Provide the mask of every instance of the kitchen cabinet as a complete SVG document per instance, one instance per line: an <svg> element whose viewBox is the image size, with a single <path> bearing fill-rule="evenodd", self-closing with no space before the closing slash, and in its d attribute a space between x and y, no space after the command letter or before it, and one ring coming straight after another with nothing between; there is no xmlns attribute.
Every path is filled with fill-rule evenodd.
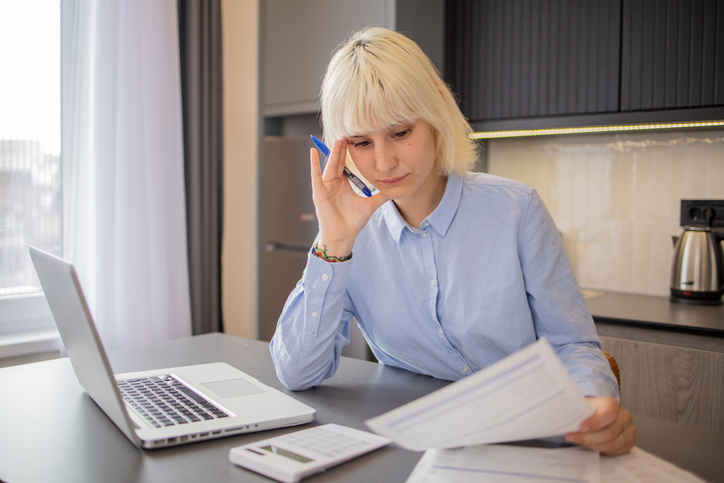
<svg viewBox="0 0 724 483"><path fill-rule="evenodd" d="M677 345L672 345L673 340L652 342L645 341L651 334L645 329L634 329L623 332L619 327L597 324L603 349L615 357L620 366L622 383L621 402L632 414L719 431L724 431L724 365L724 352L703 350L692 347L681 347L681 335L675 336ZM600 335L604 333L613 335Z"/></svg>
<svg viewBox="0 0 724 483"><path fill-rule="evenodd" d="M448 15L464 17L463 25L449 29L456 44L455 51L462 49L461 55L449 52L446 76L462 96L464 114L473 121L497 119L615 111L618 107L619 79L620 1L593 2L569 1L484 0L469 2L448 2ZM455 4L464 11L451 11Z"/></svg>
<svg viewBox="0 0 724 483"><path fill-rule="evenodd" d="M601 296L587 299L604 350L615 357L621 370L621 403L635 415L717 431L724 432L724 327L724 306L699 306L671 303L667 297L605 292Z"/></svg>
<svg viewBox="0 0 724 483"><path fill-rule="evenodd" d="M446 78L460 95L462 110L478 130L551 127L574 125L722 118L724 109L710 109L724 104L724 2L720 0L609 0L598 2L574 0L448 0L446 4ZM508 123L512 120L546 118L548 122Z"/></svg>
<svg viewBox="0 0 724 483"><path fill-rule="evenodd" d="M402 32L417 41L439 70L443 70L445 0L368 0L361 2L354 0L263 0L262 5L262 46L261 87L263 102L263 114L266 118L310 114L315 114L319 111L318 98L322 80L333 51L352 33L367 26L381 26Z"/></svg>
<svg viewBox="0 0 724 483"><path fill-rule="evenodd" d="M621 76L620 111L626 111L699 107L724 105L724 1L682 0L623 0L622 9Z"/></svg>
<svg viewBox="0 0 724 483"><path fill-rule="evenodd" d="M265 116L278 116L305 113L315 113L319 110L318 99L322 79L334 49L353 32L361 28L372 25L395 28L395 0L368 0L361 2L354 0L263 0L262 5L262 82L263 112Z"/></svg>

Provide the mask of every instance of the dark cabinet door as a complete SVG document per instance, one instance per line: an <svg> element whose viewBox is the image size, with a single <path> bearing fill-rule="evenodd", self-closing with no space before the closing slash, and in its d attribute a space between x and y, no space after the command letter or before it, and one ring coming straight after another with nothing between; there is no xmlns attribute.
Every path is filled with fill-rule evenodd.
<svg viewBox="0 0 724 483"><path fill-rule="evenodd" d="M462 96L462 107L467 117L473 121L483 120L609 112L618 110L619 94L620 26L621 6L618 0L475 0L447 2L449 45L446 76Z"/></svg>
<svg viewBox="0 0 724 483"><path fill-rule="evenodd" d="M649 110L704 107L724 105L724 0L624 0L622 14L621 68L621 111Z"/></svg>
<svg viewBox="0 0 724 483"><path fill-rule="evenodd" d="M648 111L667 112L678 110L724 106L724 0L446 0L446 79L459 94L464 114L473 122L492 129L495 122L546 117L607 115Z"/></svg>

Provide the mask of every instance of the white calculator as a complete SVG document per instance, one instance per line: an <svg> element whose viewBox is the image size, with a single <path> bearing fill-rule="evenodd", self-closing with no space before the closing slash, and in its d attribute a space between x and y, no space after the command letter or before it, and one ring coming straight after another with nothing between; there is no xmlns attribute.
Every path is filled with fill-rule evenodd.
<svg viewBox="0 0 724 483"><path fill-rule="evenodd" d="M304 478L346 461L387 445L391 440L387 438L363 431L335 424L326 424L319 426L232 448L229 454L229 460L233 463L281 482L288 483L298 482Z"/></svg>

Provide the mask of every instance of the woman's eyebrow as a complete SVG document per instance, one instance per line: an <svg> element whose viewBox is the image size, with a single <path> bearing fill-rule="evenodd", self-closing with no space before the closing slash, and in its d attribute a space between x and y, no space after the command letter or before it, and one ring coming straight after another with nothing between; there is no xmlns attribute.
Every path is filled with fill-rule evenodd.
<svg viewBox="0 0 724 483"><path fill-rule="evenodd" d="M387 131L398 129L402 126L410 126L410 127L414 126L417 122L416 120L403 120L388 127Z"/></svg>
<svg viewBox="0 0 724 483"><path fill-rule="evenodd" d="M385 128L380 130L382 132L386 132L394 130L407 123L414 124L414 121L405 120L392 124ZM349 138L364 138L370 135L366 133L364 134L350 134L344 137Z"/></svg>

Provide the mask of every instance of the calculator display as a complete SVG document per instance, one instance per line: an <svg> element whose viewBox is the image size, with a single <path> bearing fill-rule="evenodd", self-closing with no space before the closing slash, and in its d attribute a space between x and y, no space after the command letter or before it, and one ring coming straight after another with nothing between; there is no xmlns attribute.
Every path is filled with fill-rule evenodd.
<svg viewBox="0 0 724 483"><path fill-rule="evenodd" d="M283 449L272 445L268 445L260 448L266 451L303 463L307 463L315 460L310 459L289 451Z"/></svg>

